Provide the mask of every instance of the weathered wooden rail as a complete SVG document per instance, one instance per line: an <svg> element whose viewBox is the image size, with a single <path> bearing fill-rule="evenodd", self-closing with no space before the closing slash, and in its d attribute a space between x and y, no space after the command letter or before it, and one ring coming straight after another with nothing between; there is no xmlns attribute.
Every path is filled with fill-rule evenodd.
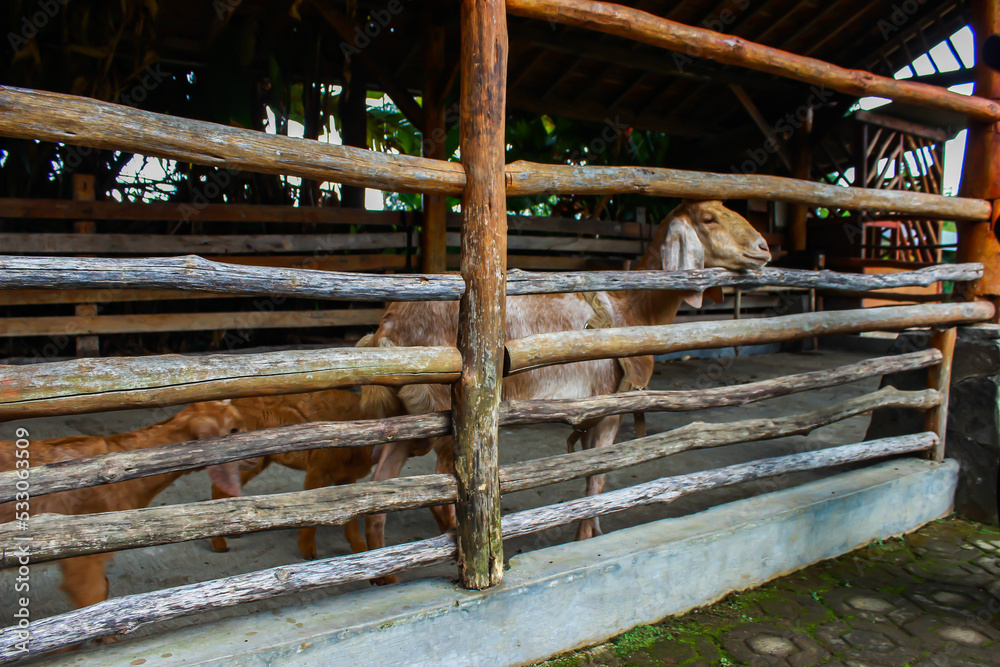
<svg viewBox="0 0 1000 667"><path fill-rule="evenodd" d="M31 639L26 652L17 648L21 638L17 628L0 629L0 664L9 663L96 638L126 634L141 626L210 610L343 583L385 576L409 569L447 561L457 555L454 535L447 535L352 555L278 567L223 579L117 598L82 609L31 622ZM564 525L580 519L617 512L646 503L668 503L688 494L770 477L870 460L883 457L925 451L935 446L938 438L932 433L922 433L755 461L713 470L666 478L604 494L511 514L502 520L504 540Z"/></svg>
<svg viewBox="0 0 1000 667"><path fill-rule="evenodd" d="M741 274L722 271L535 274L506 271L505 195L629 192L703 198L748 197L977 222L991 220L993 194L964 198L832 186L793 179L622 167L504 164L505 11L595 29L667 48L699 47L707 57L841 90L956 111L987 123L1000 119L1000 105L992 100L848 70L652 16L639 10L586 0L507 0L462 0L462 164L336 146L160 115L79 97L0 86L0 135L127 151L219 167L295 176L387 190L463 196L462 276L364 276L293 269L221 265L201 259L0 258L0 289L144 289L356 300L462 300L457 348L331 350L250 355L76 361L0 370L0 420L186 402L213 398L292 393L360 383L454 383L453 412L362 422L312 424L112 455L32 469L35 493L51 493L274 453L455 433L458 479L440 475L317 490L76 517L34 516L18 534L31 536L33 562L259 530L333 523L388 510L457 502L458 534L339 558L288 566L100 603L90 608L32 622L28 651L18 650L19 629L0 629L0 662L8 662L186 614L396 572L458 556L462 583L470 588L493 585L502 577L502 539L733 483L911 452L942 460L955 325L995 318L990 302L933 304L845 313L815 313L744 322L562 332L503 342L504 300L507 295L635 289L703 289L714 286L771 285L858 291L985 278L982 265L943 266L905 274L866 276L768 269ZM698 392L644 392L569 401L499 401L503 372L517 373L550 364L916 326L935 328L931 350L834 370ZM638 410L686 410L750 402L906 369L931 368L927 390L906 393L890 388L803 415L720 424L695 424L629 442L500 467L495 457L499 424L571 423ZM926 412L926 432L684 475L500 518L498 494L601 473L694 449L783 437L885 407L906 407ZM0 502L10 499L11 473L0 473ZM13 526L0 525L0 544L9 544ZM5 550L0 565L13 562Z"/></svg>

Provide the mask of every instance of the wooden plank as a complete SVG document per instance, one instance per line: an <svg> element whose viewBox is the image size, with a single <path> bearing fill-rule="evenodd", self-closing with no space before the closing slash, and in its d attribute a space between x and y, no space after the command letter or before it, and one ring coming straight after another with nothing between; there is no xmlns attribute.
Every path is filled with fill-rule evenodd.
<svg viewBox="0 0 1000 667"><path fill-rule="evenodd" d="M503 576L503 550L500 519L500 492L498 472L499 415L504 354L505 288L507 241L505 157L505 122L508 38L504 0L461 0L461 154L467 178L462 207L463 220L461 273L467 287L460 301L457 344L463 360L462 374L452 391L455 466L458 563L461 585L471 589L482 589L499 584Z"/></svg>
<svg viewBox="0 0 1000 667"><path fill-rule="evenodd" d="M458 485L446 475L423 476L261 496L251 496L78 516L44 515L33 517L26 529L16 522L0 524L0 540L11 540L14 535L31 540L33 562L250 532L317 525L338 525L363 515L449 503L455 501ZM501 469L499 486L505 494L637 465L682 452L809 433L820 427L883 408L931 409L941 401L936 391L904 392L888 387L876 392L810 412L779 418L708 424L696 422L674 430L604 447L506 465ZM17 563L17 553L2 553L0 567L8 567Z"/></svg>
<svg viewBox="0 0 1000 667"><path fill-rule="evenodd" d="M252 354L166 355L132 358L87 359L22 366L0 366L0 421L60 414L75 414L156 406L177 405L203 400L297 393L365 383L400 385L415 383L449 383L456 380L461 369L461 358L456 348L344 348Z"/></svg>
<svg viewBox="0 0 1000 667"><path fill-rule="evenodd" d="M379 323L384 310L368 308L295 311L240 311L234 312L104 315L88 316L84 315L64 316L0 318L0 337L114 334L180 331L269 329L280 328L302 328L370 325Z"/></svg>
<svg viewBox="0 0 1000 667"><path fill-rule="evenodd" d="M264 456L319 448L376 445L384 442L436 437L451 434L451 421L448 413L442 412L354 422L318 422L230 435L215 440L156 446L143 449L69 460L56 464L31 467L32 497L241 460L253 456ZM606 416L640 412L701 410L729 406L738 406L804 391L831 387L887 374L930 367L941 363L942 355L936 348L907 354L873 359L842 367L787 376L744 384L693 391L655 391L627 392L577 399L507 401L501 405L500 425L562 422L574 426ZM16 499L17 471L0 472L0 504Z"/></svg>
<svg viewBox="0 0 1000 667"><path fill-rule="evenodd" d="M940 326L986 321L994 317L995 307L989 302L933 304L799 314L745 321L684 323L661 326L630 327L569 331L533 335L507 343L506 373L512 374L536 368L574 361L656 354L696 349L705 349L762 344L837 334L898 330L913 327Z"/></svg>
<svg viewBox="0 0 1000 667"><path fill-rule="evenodd" d="M558 165L550 165L518 161L507 166L508 194L514 196L549 194L630 194L637 193L653 196L705 199L732 199L755 198L845 209L915 215L925 218L940 218L958 220L987 220L991 213L991 205L984 199L967 199L909 191L846 187L767 175L719 174L658 168Z"/></svg>
<svg viewBox="0 0 1000 667"><path fill-rule="evenodd" d="M414 215L391 211L372 211L334 207L307 207L280 205L184 203L141 203L106 201L79 202L67 200L0 198L0 218L23 219L71 219L86 218L104 221L158 221L177 222L195 219L202 222L252 222L312 224L373 225L402 225L404 216Z"/></svg>
<svg viewBox="0 0 1000 667"><path fill-rule="evenodd" d="M106 255L123 254L147 254L145 255L286 252L390 249L405 247L407 242L406 233L370 233L321 235L313 234L263 235L176 235L154 234L94 234L26 233L0 233L0 246L8 253L56 254L60 253L75 254L82 253Z"/></svg>
<svg viewBox="0 0 1000 667"><path fill-rule="evenodd" d="M0 86L0 136L124 151L227 169L286 175L391 191L459 195L465 187L465 173L460 164L398 154L383 153L311 140L301 139L169 116L71 95Z"/></svg>
<svg viewBox="0 0 1000 667"><path fill-rule="evenodd" d="M508 11L513 14L599 31L682 53L694 47L700 57L708 58L727 65L736 65L808 83L820 88L813 93L821 96L825 88L860 97L869 96L885 97L900 102L961 113L979 121L994 122L1000 119L1000 106L991 99L961 95L939 87L889 78L833 65L817 59L796 55L734 36L671 21L640 10L615 4L585 0L507 0Z"/></svg>
<svg viewBox="0 0 1000 667"><path fill-rule="evenodd" d="M951 134L940 128L877 113L872 111L858 110L853 115L856 120L892 130L927 139L936 143L943 143L954 137Z"/></svg>
<svg viewBox="0 0 1000 667"><path fill-rule="evenodd" d="M16 626L0 629L0 662L31 657L104 636L125 634L142 625L292 593L334 586L346 582L388 576L413 567L431 565L457 556L454 535L443 536L356 554L279 567L215 580L116 598L53 617L33 620L27 653L18 648L24 637ZM565 525L584 518L620 511L641 504L670 502L690 493L792 473L921 451L934 446L935 434L921 433L754 461L714 470L681 475L552 506L541 507L508 515L503 522L504 539Z"/></svg>
<svg viewBox="0 0 1000 667"><path fill-rule="evenodd" d="M423 7L421 15L424 44L424 88L422 101L426 127L423 135L422 150L424 157L441 160L447 160L447 113L446 104L449 85L447 81L446 29L437 23L430 7ZM423 231L421 235L422 271L426 273L444 273L447 269L447 245L445 237L449 207L445 195L424 195L422 203L423 211Z"/></svg>
<svg viewBox="0 0 1000 667"><path fill-rule="evenodd" d="M73 173L73 197L75 201L93 202L96 197L96 178L92 175ZM77 335L75 343L77 357L95 357L100 356L100 344L99 337L91 335L87 336ZM93 317L97 315L97 303L85 303L74 306L74 314L79 317ZM73 224L73 231L78 234L94 234L96 230L96 222L90 220L86 221L76 220Z"/></svg>

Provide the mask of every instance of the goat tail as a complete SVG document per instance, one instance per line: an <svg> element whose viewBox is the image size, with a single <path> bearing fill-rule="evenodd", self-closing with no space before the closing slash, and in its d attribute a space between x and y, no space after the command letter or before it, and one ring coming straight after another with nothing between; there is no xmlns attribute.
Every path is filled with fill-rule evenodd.
<svg viewBox="0 0 1000 667"><path fill-rule="evenodd" d="M361 388L361 412L365 419L376 419L402 415L406 414L406 410L395 388L377 385L366 385ZM376 334L368 334L359 340L355 347L394 347L395 345L389 338L376 338Z"/></svg>

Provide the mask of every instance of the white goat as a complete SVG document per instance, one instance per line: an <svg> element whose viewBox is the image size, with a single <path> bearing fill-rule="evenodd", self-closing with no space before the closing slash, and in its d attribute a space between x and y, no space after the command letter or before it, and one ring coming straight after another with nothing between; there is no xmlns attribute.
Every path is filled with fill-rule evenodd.
<svg viewBox="0 0 1000 667"><path fill-rule="evenodd" d="M742 270L761 268L771 257L766 241L743 217L724 207L720 201L685 201L661 222L647 251L634 268L638 270L675 270L714 267ZM682 301L700 308L703 293L660 290L632 291L539 295L509 297L506 303L506 341L540 333L584 329L599 309L609 327L671 324ZM618 361L611 359L578 362L532 370L504 379L503 399L567 399L614 393L626 372L632 386L646 388L653 372L653 359L649 356ZM411 302L391 304L372 338L365 342L371 346L456 346L458 302ZM395 389L379 386L362 387L362 409L367 419L450 409L450 386L418 384ZM400 441L383 444L373 480L397 478L407 457L437 451L437 472L454 473L451 436L424 441ZM606 446L614 441L622 416L604 417L581 437L583 448ZM385 514L368 516L366 523L368 549L383 547ZM454 506L431 508L442 532L455 526ZM582 522L577 533L578 540L601 534L597 519ZM603 491L604 475L595 475L587 479L586 491L589 496Z"/></svg>

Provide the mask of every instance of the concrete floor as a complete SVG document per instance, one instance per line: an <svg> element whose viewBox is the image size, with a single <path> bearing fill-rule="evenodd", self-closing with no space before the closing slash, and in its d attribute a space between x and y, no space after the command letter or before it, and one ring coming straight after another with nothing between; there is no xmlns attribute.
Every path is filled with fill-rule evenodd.
<svg viewBox="0 0 1000 667"><path fill-rule="evenodd" d="M228 576L302 560L296 550L295 531L276 531L230 539L230 553L214 554L205 541L160 546L118 553L107 568L113 597ZM681 360L657 364L652 389L691 389L742 383L776 376L846 365L873 355L855 352L824 351L809 353L788 353L730 358ZM609 474L607 489L616 489L668 475L701 470L764 457L810 450L863 440L869 417L859 417L817 430L810 435L688 453ZM647 414L648 431L653 434L695 421L728 421L799 413L877 389L879 377L859 383L776 399L738 408L726 408L690 413ZM134 429L164 418L173 410L155 409L30 420L0 424L0 439L12 439L15 428L27 427L33 439L82 434L106 434ZM668 505L642 507L601 519L605 532L661 518L692 513L717 504L814 479L824 473L807 473L700 494ZM545 425L502 429L501 464L564 453L568 427ZM43 564L32 567L32 618L40 618L68 611L71 607L59 589L60 575L57 564ZM583 479L508 495L502 499L504 513L576 498L583 491ZM393 543L428 537L437 532L428 510L412 510L389 516L386 539ZM178 627L212 618L252 613L331 594L336 591L317 591L163 623L159 628ZM205 472L196 472L181 479L156 499L157 506L207 499L210 485ZM304 473L274 466L247 486L248 495L301 490ZM508 556L573 539L574 528L566 527L506 542ZM320 529L317 542L321 558L350 552L338 526ZM403 579L427 575L454 577L454 565L442 565L405 574ZM410 460L403 474L421 474L433 471L433 457ZM13 599L13 571L0 571L0 601ZM14 605L0 603L0 626L11 625ZM619 434L619 441L633 437L630 417ZM336 590L351 590L369 586L361 582ZM146 627L133 634L137 637L155 630Z"/></svg>

